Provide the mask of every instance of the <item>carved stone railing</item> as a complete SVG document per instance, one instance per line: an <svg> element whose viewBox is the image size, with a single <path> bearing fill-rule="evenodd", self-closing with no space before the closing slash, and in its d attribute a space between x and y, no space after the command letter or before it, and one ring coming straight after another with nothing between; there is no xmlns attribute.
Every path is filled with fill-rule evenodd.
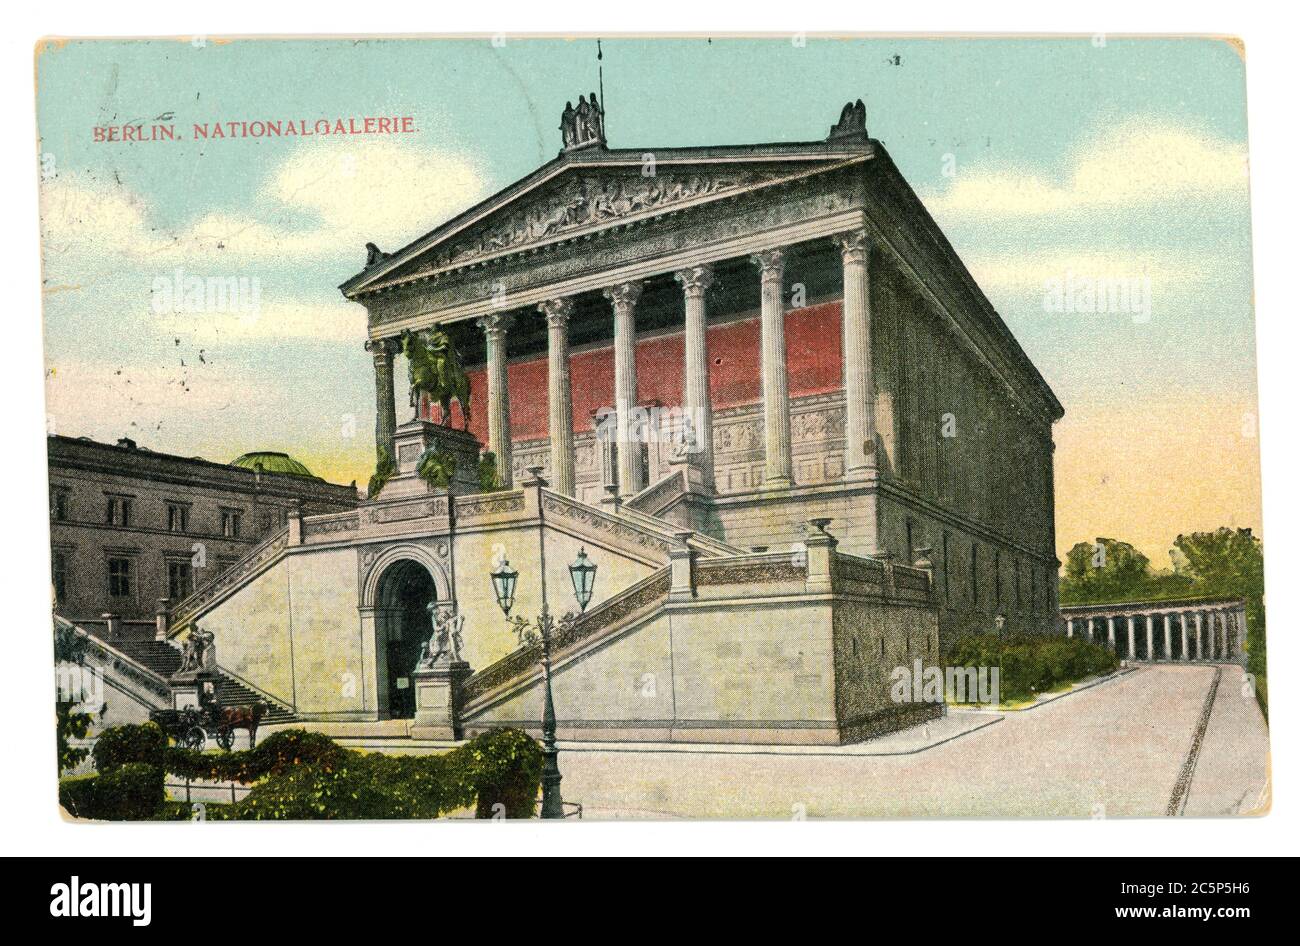
<svg viewBox="0 0 1300 946"><path fill-rule="evenodd" d="M832 558L831 569L833 589L838 593L877 596L923 604L929 603L932 589L932 575L923 569L844 553L836 552Z"/></svg>
<svg viewBox="0 0 1300 946"><path fill-rule="evenodd" d="M544 516L554 522L557 516L579 534L594 540L604 538L613 544L620 545L631 554L642 552L643 556L659 563L667 562L670 552L679 546L677 534L681 527L623 506L615 514L547 489L542 489L542 507ZM689 546L707 557L739 554L740 550L705 535L694 532L688 542Z"/></svg>
<svg viewBox="0 0 1300 946"><path fill-rule="evenodd" d="M304 542L313 540L326 541L335 538L346 538L348 533L357 531L360 526L360 514L358 510L349 510L339 513L302 517L302 535Z"/></svg>
<svg viewBox="0 0 1300 946"><path fill-rule="evenodd" d="M617 627L666 603L670 583L669 570L666 566L597 605L570 624L557 626L552 633L551 648L553 660L597 634ZM475 701L539 667L541 659L541 643L537 642L524 645L470 677L466 682L463 690L466 712L472 714Z"/></svg>
<svg viewBox="0 0 1300 946"><path fill-rule="evenodd" d="M623 505L624 509L630 508L651 515L658 514L676 499L687 492L686 476L682 470L677 469L628 499Z"/></svg>
<svg viewBox="0 0 1300 946"><path fill-rule="evenodd" d="M54 621L59 626L72 629L85 643L85 654L102 668L114 674L118 685L130 690L140 697L142 701L158 708L170 707L172 698L170 684L166 679L118 650L102 639L63 618L55 616Z"/></svg>
<svg viewBox="0 0 1300 946"><path fill-rule="evenodd" d="M168 625L174 635L184 624L225 592L246 581L255 574L268 568L283 556L288 546L289 529L287 527L271 536L221 573L198 587L193 593L176 604L169 610Z"/></svg>

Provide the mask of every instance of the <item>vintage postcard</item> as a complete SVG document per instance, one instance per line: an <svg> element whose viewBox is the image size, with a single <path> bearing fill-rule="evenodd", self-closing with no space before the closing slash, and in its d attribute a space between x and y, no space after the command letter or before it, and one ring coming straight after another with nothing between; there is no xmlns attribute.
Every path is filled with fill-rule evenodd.
<svg viewBox="0 0 1300 946"><path fill-rule="evenodd" d="M570 819L1144 818L1264 815L1271 801L1244 47L1225 37L838 37L803 35L46 40L35 50L59 797L66 818L84 820L555 818Z"/></svg>

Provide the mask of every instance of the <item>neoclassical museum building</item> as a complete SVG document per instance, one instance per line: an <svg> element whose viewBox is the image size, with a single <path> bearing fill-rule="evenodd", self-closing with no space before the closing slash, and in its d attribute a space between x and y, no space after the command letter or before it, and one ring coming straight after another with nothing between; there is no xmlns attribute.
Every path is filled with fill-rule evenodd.
<svg viewBox="0 0 1300 946"><path fill-rule="evenodd" d="M862 103L847 104L823 141L733 146L608 148L594 99L586 121L564 115L561 153L519 181L391 253L369 246L366 267L340 287L345 297L366 307L375 381L377 446L397 467L380 494L343 513L291 516L286 527L170 610L159 646L199 626L213 635L219 669L309 725L433 738L516 724L536 730L541 711L539 646L506 617L564 616L554 634L553 688L561 738L840 744L932 717L939 706L893 704L888 683L895 668L935 661L958 635L993 631L1054 632L1057 612L1052 427L1064 410L879 142L869 137ZM410 402L402 336L435 329L447 334L470 379L469 408ZM440 615L457 615L456 646L435 689L416 670ZM430 449L459 459L449 485L436 487L415 472ZM581 564L595 567L589 602L574 594ZM495 462L495 483L485 492L479 461Z"/></svg>

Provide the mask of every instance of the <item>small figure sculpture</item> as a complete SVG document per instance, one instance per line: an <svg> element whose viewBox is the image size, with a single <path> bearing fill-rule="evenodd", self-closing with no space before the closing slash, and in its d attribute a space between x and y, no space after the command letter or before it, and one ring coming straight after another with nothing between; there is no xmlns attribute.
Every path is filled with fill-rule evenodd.
<svg viewBox="0 0 1300 946"><path fill-rule="evenodd" d="M190 633L183 646L181 654L181 664L177 672L190 673L206 669L212 669L215 665L215 656L214 635L196 626Z"/></svg>
<svg viewBox="0 0 1300 946"><path fill-rule="evenodd" d="M437 606L430 604L429 609L436 612L434 617L432 633L423 646L417 668L428 669L440 662L460 662L463 643L462 633L464 617L460 615L450 606Z"/></svg>
<svg viewBox="0 0 1300 946"><path fill-rule="evenodd" d="M602 108L594 92L588 96L580 95L576 109L571 102L567 102L561 117L561 128L564 150L570 150L596 144L604 145L605 139Z"/></svg>
<svg viewBox="0 0 1300 946"><path fill-rule="evenodd" d="M829 140L834 140L839 138L854 137L863 138L867 135L865 106L860 98L856 102L846 103L841 112L839 121L830 129Z"/></svg>
<svg viewBox="0 0 1300 946"><path fill-rule="evenodd" d="M368 268L389 258L390 254L383 252L374 243L368 242L364 245L367 253L365 266Z"/></svg>

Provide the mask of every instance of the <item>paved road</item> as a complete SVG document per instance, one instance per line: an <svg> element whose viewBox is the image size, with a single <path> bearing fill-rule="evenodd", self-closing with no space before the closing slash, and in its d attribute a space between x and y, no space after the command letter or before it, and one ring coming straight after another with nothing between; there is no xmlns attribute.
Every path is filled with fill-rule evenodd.
<svg viewBox="0 0 1300 946"><path fill-rule="evenodd" d="M1171 665L1148 667L1024 712L1004 714L1002 721L925 751L903 756L824 755L745 755L693 752L561 752L564 796L583 804L586 818L693 817L732 818L849 817L1164 816L1195 739L1216 667ZM1242 696L1240 668L1225 666L1186 797L1185 815L1246 813L1259 807L1267 781L1267 729L1253 699Z"/></svg>

